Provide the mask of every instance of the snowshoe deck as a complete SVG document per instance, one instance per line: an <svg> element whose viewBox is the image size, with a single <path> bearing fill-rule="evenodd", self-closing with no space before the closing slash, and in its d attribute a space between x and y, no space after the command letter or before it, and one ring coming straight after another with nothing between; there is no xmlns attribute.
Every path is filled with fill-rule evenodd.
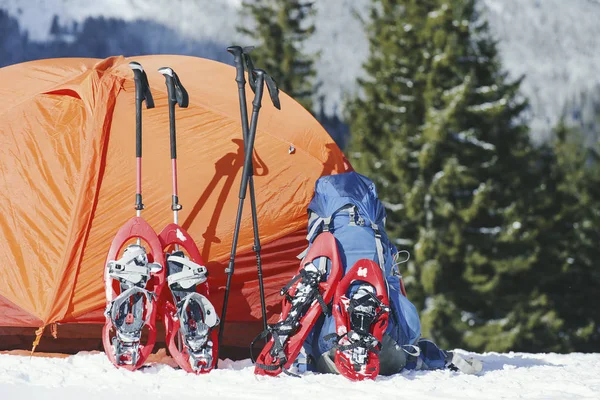
<svg viewBox="0 0 600 400"><path fill-rule="evenodd" d="M184 229L175 224L168 224L159 235L163 250L175 244L181 247L189 254L189 259L181 250L166 255L168 271L168 280L171 296L165 296L163 304L167 346L170 353L180 367L189 373L202 374L211 371L216 365L218 358L218 351L217 332L215 328L219 323L217 313L209 299L209 287L207 281L208 272L204 264L196 244Z"/></svg>
<svg viewBox="0 0 600 400"><path fill-rule="evenodd" d="M151 353L156 340L156 329L155 325L157 309L156 300L160 294L165 281L164 261L159 239L151 227L141 217L132 217L117 233L112 243L107 257L105 271L106 309L105 313L106 319L102 334L104 349L109 359L115 366L131 370L140 368ZM126 247L121 258L117 258L122 248L134 238L139 238L149 245L150 253L142 246L133 244ZM146 341L142 344L142 333L146 327L148 332Z"/></svg>
<svg viewBox="0 0 600 400"><path fill-rule="evenodd" d="M283 372L287 371L296 359L302 348L304 341L323 312L328 312L327 307L331 303L336 287L342 276L342 267L335 238L331 233L326 232L319 235L312 244L308 253L303 260L296 276L282 289L281 294L284 298L280 320L261 334L259 338L271 336L271 338L258 357L255 364L255 374L276 376ZM330 262L329 272L324 264L316 261L325 256Z"/></svg>
<svg viewBox="0 0 600 400"><path fill-rule="evenodd" d="M358 260L337 286L332 312L335 320L336 332L333 336L337 338L334 361L337 370L340 374L353 381L359 381L367 378L373 379L379 374L379 351L383 335L388 325L389 311L389 300L386 285L380 267L374 261L366 259ZM349 293L354 287L358 287L349 298Z"/></svg>

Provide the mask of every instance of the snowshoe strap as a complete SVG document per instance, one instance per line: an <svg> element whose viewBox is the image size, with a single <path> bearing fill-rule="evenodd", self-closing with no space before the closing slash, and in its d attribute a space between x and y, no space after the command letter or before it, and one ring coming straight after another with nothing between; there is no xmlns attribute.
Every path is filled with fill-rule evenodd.
<svg viewBox="0 0 600 400"><path fill-rule="evenodd" d="M309 284L311 280L315 279L315 274L318 273L319 279L322 275L322 270L318 269L312 263L308 263L305 267L300 270L299 274L295 276L281 289L280 294L282 296L286 296L287 300L291 303L293 299L288 292L291 287L299 280L302 279L302 283ZM318 282L312 282L313 284L316 283L316 294L314 297L321 307L323 312L327 315L329 315L330 311L321 294L318 290ZM311 267L315 269L315 271L312 275L306 269Z"/></svg>
<svg viewBox="0 0 600 400"><path fill-rule="evenodd" d="M133 285L137 285L143 282L147 281L150 275L150 270L148 265L144 266L138 266L134 264L122 264L117 261L111 261L108 263L109 273L110 277L117 280L121 282L127 282Z"/></svg>
<svg viewBox="0 0 600 400"><path fill-rule="evenodd" d="M146 282L149 279L151 271L151 265L148 263L142 266L136 264L135 259L140 256L145 254L145 250L140 246L130 246L121 258L115 261L109 261L107 265L108 267L110 277L121 282L126 282L135 285Z"/></svg>
<svg viewBox="0 0 600 400"><path fill-rule="evenodd" d="M153 303L156 294L138 286L134 286L120 293L110 304L106 312L110 316L114 326L118 331L130 333L139 332L149 320L152 313ZM144 308L144 303L139 300L146 297L146 319L143 318ZM129 305L130 297L133 297L134 301L133 305ZM133 316L133 321L128 321L129 314ZM122 311L130 311L123 315Z"/></svg>
<svg viewBox="0 0 600 400"><path fill-rule="evenodd" d="M137 245L129 245L121 258L122 259L117 260L116 263L124 265L131 263L136 258L142 255L145 255L146 253L145 249L141 246Z"/></svg>
<svg viewBox="0 0 600 400"><path fill-rule="evenodd" d="M258 367L267 371L276 371L281 369L286 375L299 378L300 376L284 368L287 361L280 336L279 336L277 331L269 327L268 329L262 332L251 342L250 349L250 354L252 362ZM276 353L278 362L270 365L256 362L253 353L254 344L259 340L266 338L270 333L272 336L273 344L271 352Z"/></svg>
<svg viewBox="0 0 600 400"><path fill-rule="evenodd" d="M195 285L203 283L207 280L207 267L200 265L185 257L172 255L168 257L168 262L173 262L180 263L183 267L181 271L173 274L170 274L167 279L169 286L178 285L184 289L188 289Z"/></svg>
<svg viewBox="0 0 600 400"><path fill-rule="evenodd" d="M361 347L375 354L379 354L380 351L377 346L381 343L376 339L370 335L370 337L363 337L358 341L353 342L347 345L337 345L336 347L341 351L345 351Z"/></svg>
<svg viewBox="0 0 600 400"><path fill-rule="evenodd" d="M188 320L187 311L192 305L192 303L196 303L202 312L203 321L196 321L196 323L201 322L210 328L218 325L220 321L212 303L204 296L196 292L192 292L185 296L185 298L177 304L178 317L182 322Z"/></svg>
<svg viewBox="0 0 600 400"><path fill-rule="evenodd" d="M345 351L361 347L366 349L378 355L380 351L378 347L380 343L374 336L370 335L361 335L359 340L354 340L347 339L351 344L343 345L339 344L339 341L344 337L348 336L355 332L351 331L341 335L334 333L329 334L324 336L323 338L326 342L335 338L336 344L332 347L341 351Z"/></svg>
<svg viewBox="0 0 600 400"><path fill-rule="evenodd" d="M299 274L295 276L281 289L280 294L282 296L287 295L290 288L299 280L303 277L303 275L304 269L302 269Z"/></svg>
<svg viewBox="0 0 600 400"><path fill-rule="evenodd" d="M252 362L256 364L256 358L254 357L253 348L254 350L254 345L256 342L265 338L271 333L269 329L266 329L258 334L251 342L250 347L250 357ZM270 370L274 370L277 368L271 369L270 367L268 368L262 368L265 369Z"/></svg>

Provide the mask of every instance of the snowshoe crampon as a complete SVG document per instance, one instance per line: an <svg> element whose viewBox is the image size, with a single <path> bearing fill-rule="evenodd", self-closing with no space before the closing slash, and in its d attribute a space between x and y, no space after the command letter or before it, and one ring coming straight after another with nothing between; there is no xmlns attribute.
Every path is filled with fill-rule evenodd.
<svg viewBox="0 0 600 400"><path fill-rule="evenodd" d="M336 368L340 374L353 381L360 381L366 378L373 379L379 374L379 352L383 335L387 327L390 308L386 285L380 267L374 261L366 259L360 259L350 270L337 286L332 312L335 320L337 341L334 360Z"/></svg>
<svg viewBox="0 0 600 400"><path fill-rule="evenodd" d="M133 370L142 366L151 353L156 340L156 330L155 325L157 310L157 301L165 281L165 275L162 249L158 238L152 228L141 217L133 217L118 232L112 243L107 259L104 277L107 303L105 312L106 320L102 333L104 349L109 359L115 366ZM131 244L126 246L120 258L118 256L125 245L136 237L142 240L149 246L150 253L143 245ZM145 342L141 342L143 331L147 331Z"/></svg>
<svg viewBox="0 0 600 400"><path fill-rule="evenodd" d="M281 293L284 297L281 315L278 323L269 326L268 330L262 333L258 338L264 338L270 334L271 338L258 357L255 366L255 374L275 376L289 369L296 359L306 338L322 313L328 313L327 306L331 303L336 287L342 276L342 268L335 238L331 233L326 232L319 235L312 244L308 253L302 263L297 275L282 289ZM331 264L327 272L327 262L321 262L325 257Z"/></svg>
<svg viewBox="0 0 600 400"><path fill-rule="evenodd" d="M176 251L166 256L168 271L168 285L172 296L165 296L164 313L167 346L171 355L182 369L188 372L198 374L207 373L213 369L218 359L218 347L216 327L220 321L212 304L209 300L209 289L207 281L208 273L197 247L187 232L175 224L169 224L159 235L164 249L175 244L185 250L189 257L182 251Z"/></svg>

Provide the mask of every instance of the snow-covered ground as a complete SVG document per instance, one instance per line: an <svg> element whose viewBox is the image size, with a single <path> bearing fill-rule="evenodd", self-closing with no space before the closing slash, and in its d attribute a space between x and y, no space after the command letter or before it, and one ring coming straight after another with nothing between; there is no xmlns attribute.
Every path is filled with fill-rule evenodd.
<svg viewBox="0 0 600 400"><path fill-rule="evenodd" d="M95 400L138 399L172 400L283 399L289 400L346 399L501 399L505 398L540 399L600 399L600 354L553 354L499 353L471 354L484 362L484 372L476 377L448 371L404 372L393 377L380 377L375 381L353 383L340 376L307 373L301 378L282 376L278 378L260 377L254 376L251 361L220 361L220 369L203 376L190 375L165 364L155 364L135 372L131 372L114 368L103 353L81 353L65 358L47 358L0 354L0 400L54 399L63 400Z"/></svg>

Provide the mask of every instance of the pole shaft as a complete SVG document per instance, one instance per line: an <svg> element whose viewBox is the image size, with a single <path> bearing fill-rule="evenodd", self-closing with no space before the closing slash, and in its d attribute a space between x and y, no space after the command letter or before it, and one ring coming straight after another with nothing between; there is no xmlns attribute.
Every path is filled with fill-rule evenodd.
<svg viewBox="0 0 600 400"><path fill-rule="evenodd" d="M142 199L142 178L141 180L142 172L142 99L136 99L136 209L141 211Z"/></svg>
<svg viewBox="0 0 600 400"><path fill-rule="evenodd" d="M266 311L265 296L263 278L262 269L261 250L258 221L256 206L256 201L254 187L254 181L252 176L250 176L249 183L249 188L251 203L251 207L253 223L254 237L254 249L256 257L258 278L261 303L261 312L264 331L268 328L267 324Z"/></svg>
<svg viewBox="0 0 600 400"><path fill-rule="evenodd" d="M227 279L223 305L221 316L221 320L218 338L220 348L224 334L224 329L229 296L230 287L235 266L235 258L243 210L243 205L248 186L249 176L247 172L251 165L253 149L262 97L264 85L264 77L259 74L253 105L253 112L246 144L245 147L244 162L240 187L238 208L237 212L229 264L226 273L228 274Z"/></svg>
<svg viewBox="0 0 600 400"><path fill-rule="evenodd" d="M171 159L177 159L176 148L176 129L175 110L176 100L169 98L169 115L170 137L170 143Z"/></svg>

